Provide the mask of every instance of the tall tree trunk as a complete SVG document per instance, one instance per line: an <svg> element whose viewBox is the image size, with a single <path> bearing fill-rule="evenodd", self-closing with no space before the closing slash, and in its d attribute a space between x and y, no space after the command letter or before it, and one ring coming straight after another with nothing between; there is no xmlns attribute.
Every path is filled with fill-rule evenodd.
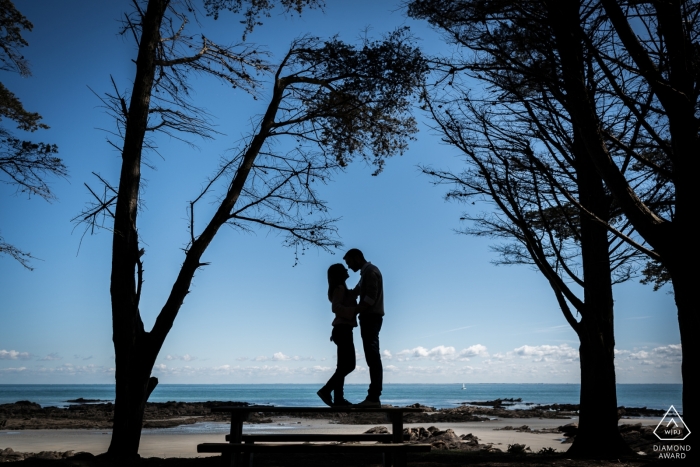
<svg viewBox="0 0 700 467"><path fill-rule="evenodd" d="M699 253L687 250L698 249L694 244L687 243L679 245L674 261L665 263L669 270L672 282L677 312L682 350L681 374L683 383L682 406L682 414L684 421L691 430L697 426L698 414L698 405L697 396L700 391L700 385L697 379L697 371L700 366L700 342L696 333L700 327L700 314L698 308L698 284L700 280L698 276ZM685 236L697 236L696 227L688 227L688 232ZM681 245L689 245L687 249L682 247ZM691 437L686 441L692 441Z"/></svg>
<svg viewBox="0 0 700 467"><path fill-rule="evenodd" d="M697 370L700 366L700 348L697 337L700 327L700 302L697 291L700 283L700 251L697 246L698 234L696 224L700 216L700 200L698 195L697 178L700 171L700 139L698 135L698 120L695 116L693 102L680 102L675 107L677 114L672 127L674 160L673 161L673 178L676 191L676 206L671 228L665 229L664 241L667 246L662 252L662 262L669 271L675 296L682 349L682 357L681 372L683 384L683 418L690 428L698 426L699 415L697 396L700 392L700 385L697 380Z"/></svg>
<svg viewBox="0 0 700 467"><path fill-rule="evenodd" d="M560 57L567 98L566 106L576 126L580 128L591 159L624 213L638 232L658 254L661 262L669 271L674 289L682 347L683 413L684 419L690 426L698 420L697 395L699 386L693 373L700 367L700 350L695 338L700 328L700 313L696 290L699 282L698 263L700 259L695 223L700 216L700 204L697 187L697 175L700 171L700 140L696 115L696 52L686 36L689 18L684 18L680 1L653 2L668 51L668 58L671 69L667 76L662 76L640 43L623 12L619 2L612 0L601 0L606 12L631 58L637 63L639 72L659 100L668 118L672 149L669 155L672 163L672 178L676 195L675 210L670 219L662 219L640 200L610 156L599 129L599 123L594 103L584 91L582 50L577 32L580 23L578 2L548 2Z"/></svg>
<svg viewBox="0 0 700 467"><path fill-rule="evenodd" d="M580 398L579 428L571 448L567 451L570 455L601 458L633 453L619 434L614 359L614 330L612 281L607 228L581 211L580 216L582 261L584 281L584 308L581 312L582 318L576 329L580 340L581 393ZM603 220L609 220L611 207L601 179L587 156L579 134L574 135L574 153L579 199L582 206Z"/></svg>
<svg viewBox="0 0 700 467"><path fill-rule="evenodd" d="M157 383L156 379L150 379L150 373L155 356L149 350L149 335L145 331L140 315L139 304L141 281L141 263L136 223L141 172L140 171L144 137L147 129L150 101L156 66L156 49L160 40L160 28L169 0L150 0L142 19L142 29L136 66L136 72L126 122L121 169L114 222L110 291L112 304L113 338L115 353L115 364L116 394L113 432L108 455L129 458L138 456L138 449L146 400Z"/></svg>
<svg viewBox="0 0 700 467"><path fill-rule="evenodd" d="M616 383L614 363L614 341L612 337L612 308L590 318L585 316L581 321L579 330L580 346L581 388L580 399L579 428L573 443L566 453L575 457L608 458L632 454L632 450L626 445L619 432L616 393Z"/></svg>

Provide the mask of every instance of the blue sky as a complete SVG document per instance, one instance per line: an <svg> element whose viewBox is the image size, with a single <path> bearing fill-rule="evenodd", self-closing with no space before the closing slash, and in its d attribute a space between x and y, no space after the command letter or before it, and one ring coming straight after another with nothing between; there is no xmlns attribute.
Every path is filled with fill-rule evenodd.
<svg viewBox="0 0 700 467"><path fill-rule="evenodd" d="M382 175L371 178L372 169L357 161L319 190L337 218L343 248L333 254L310 249L294 267L294 252L281 246L282 237L262 229L252 234L223 228L203 258L211 264L197 273L192 289L159 356L154 373L164 383L321 383L329 377L335 365L335 347L329 340L332 317L326 295L326 268L340 261L346 248L357 247L382 270L385 279L386 315L380 339L384 355L385 381L393 383L492 382L579 382L577 335L568 327L543 276L524 266L493 266L489 240L454 234L465 206L444 203L442 189L433 187L416 166L460 167L459 157L428 128L426 117L416 110L422 129L406 154L389 160ZM24 52L34 72L29 79L1 71L0 80L24 102L26 108L41 113L50 128L31 137L57 144L71 176L50 181L58 200L52 203L17 193L14 187L0 183L0 230L4 239L38 258L30 272L8 257L0 257L0 383L110 383L114 379L109 288L111 241L108 231L86 236L70 222L90 198L84 183L94 183L93 171L116 183L119 169L119 155L107 144L104 130L115 128L94 93L110 92L110 75L122 91L130 88L135 47L131 39L117 35L120 15L129 9L130 1L51 0L17 0L15 5L35 24ZM248 133L266 104L203 79L196 79L194 100L214 114L221 136L194 149L163 137L157 140L162 156L150 155L154 169L145 169L144 209L140 215L139 230L145 245L145 282L141 310L146 327L153 325L183 258L181 249L187 242L186 206L217 167L220 156ZM656 293L634 280L615 288L618 383L680 383L680 348L675 306L667 288ZM374 37L408 24L427 53L450 53L437 34L425 24L407 19L398 1L329 1L324 11L307 11L300 17L274 13L247 38L272 52L271 61L279 60L293 39L307 33L355 42L367 32ZM242 31L237 18L224 14L217 22L201 18L207 36L222 43L240 42ZM369 382L364 359L359 357L357 369L347 380L353 383ZM353 273L348 283L353 286L359 277ZM362 355L358 332L355 346ZM488 209L477 204L469 210Z"/></svg>

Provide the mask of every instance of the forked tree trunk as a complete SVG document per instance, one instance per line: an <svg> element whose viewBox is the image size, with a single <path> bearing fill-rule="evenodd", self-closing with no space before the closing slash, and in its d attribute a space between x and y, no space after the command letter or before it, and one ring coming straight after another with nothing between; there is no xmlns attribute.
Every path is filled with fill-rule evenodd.
<svg viewBox="0 0 700 467"><path fill-rule="evenodd" d="M115 350L115 366L116 392L113 434L108 453L112 457L129 458L137 457L145 404L157 381L149 379L156 353L149 352L149 334L145 333L139 310L140 288L140 255L136 222L137 218L143 144L148 122L151 95L156 67L156 49L160 41L160 26L170 0L150 0L141 21L141 35L134 82L126 120L121 169L114 220L110 289L112 310L113 341Z"/></svg>

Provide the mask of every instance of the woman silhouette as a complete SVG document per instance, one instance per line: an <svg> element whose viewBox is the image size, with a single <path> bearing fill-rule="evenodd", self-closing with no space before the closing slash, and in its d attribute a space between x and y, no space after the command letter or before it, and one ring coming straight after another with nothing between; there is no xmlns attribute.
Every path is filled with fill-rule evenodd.
<svg viewBox="0 0 700 467"><path fill-rule="evenodd" d="M331 339L337 346L337 367L335 372L324 386L317 393L323 402L330 406L348 406L353 404L344 398L344 378L355 369L356 363L355 351L353 339L353 328L357 326L355 309L356 305L354 295L348 291L345 281L349 276L347 269L341 264L334 264L328 268L328 297L332 304L332 308L335 318L332 323L333 328Z"/></svg>

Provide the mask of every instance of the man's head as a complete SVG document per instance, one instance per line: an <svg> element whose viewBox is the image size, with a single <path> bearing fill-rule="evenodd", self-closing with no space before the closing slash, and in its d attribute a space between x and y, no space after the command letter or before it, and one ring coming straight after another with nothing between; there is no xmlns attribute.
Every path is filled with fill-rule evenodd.
<svg viewBox="0 0 700 467"><path fill-rule="evenodd" d="M359 249L353 248L348 251L343 258L349 268L355 272L361 269L363 265L367 262L364 257L363 253Z"/></svg>

